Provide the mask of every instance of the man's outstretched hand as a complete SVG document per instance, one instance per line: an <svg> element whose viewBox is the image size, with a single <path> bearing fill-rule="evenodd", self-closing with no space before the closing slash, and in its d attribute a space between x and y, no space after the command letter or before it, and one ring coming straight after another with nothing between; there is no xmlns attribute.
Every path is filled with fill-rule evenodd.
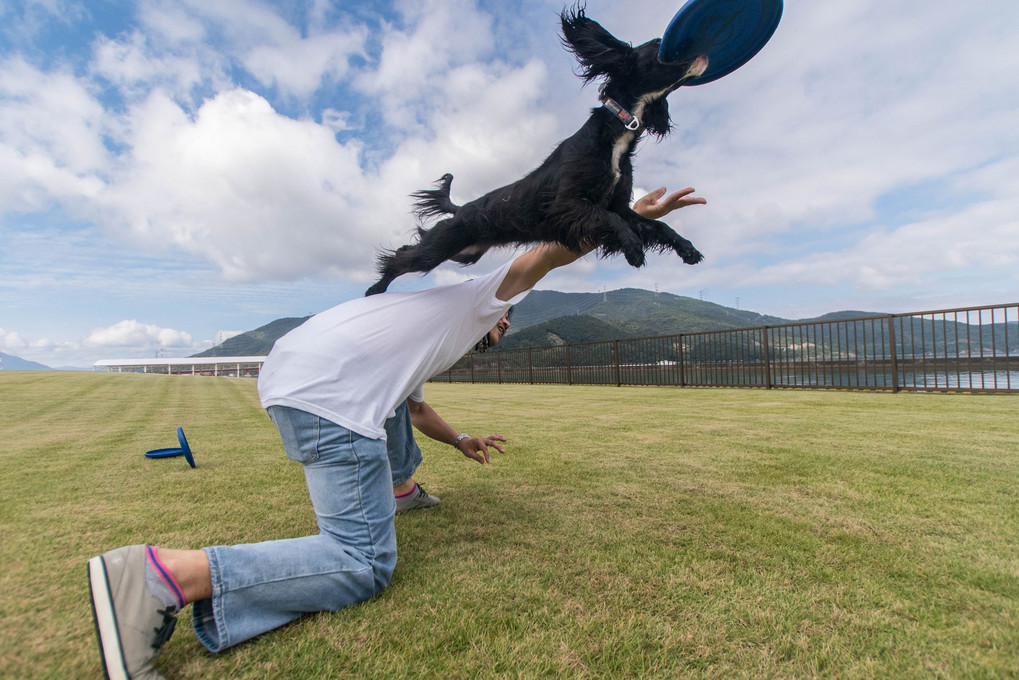
<svg viewBox="0 0 1019 680"><path fill-rule="evenodd" d="M664 186L638 199L633 206L633 210L644 217L651 219L660 219L677 209L697 204L706 204L707 200L692 195L695 190L689 187L676 192L663 199L667 190Z"/></svg>

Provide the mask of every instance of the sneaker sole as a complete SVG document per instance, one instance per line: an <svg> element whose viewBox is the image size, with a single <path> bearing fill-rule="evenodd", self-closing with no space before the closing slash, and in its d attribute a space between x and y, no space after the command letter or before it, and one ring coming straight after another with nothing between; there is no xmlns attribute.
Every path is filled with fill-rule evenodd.
<svg viewBox="0 0 1019 680"><path fill-rule="evenodd" d="M117 625L114 607L104 560L100 555L89 560L88 566L89 583L93 616L99 644L104 673L107 680L130 680L124 661Z"/></svg>

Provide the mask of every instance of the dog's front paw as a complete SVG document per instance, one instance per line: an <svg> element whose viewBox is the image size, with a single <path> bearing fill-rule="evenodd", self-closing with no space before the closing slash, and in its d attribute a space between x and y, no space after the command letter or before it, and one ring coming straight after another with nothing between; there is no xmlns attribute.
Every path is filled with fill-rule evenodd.
<svg viewBox="0 0 1019 680"><path fill-rule="evenodd" d="M625 258L630 265L637 268L644 266L646 259L645 253L642 247L629 247L624 249L623 253Z"/></svg>
<svg viewBox="0 0 1019 680"><path fill-rule="evenodd" d="M676 252L686 264L691 265L697 264L703 260L703 256L691 243L687 242L684 244L676 247Z"/></svg>

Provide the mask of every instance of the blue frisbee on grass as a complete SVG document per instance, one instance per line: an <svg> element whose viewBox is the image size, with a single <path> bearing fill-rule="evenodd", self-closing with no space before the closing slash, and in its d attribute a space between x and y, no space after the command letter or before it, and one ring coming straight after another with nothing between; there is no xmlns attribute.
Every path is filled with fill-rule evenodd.
<svg viewBox="0 0 1019 680"><path fill-rule="evenodd" d="M659 52L659 59L665 63L687 61L702 56L708 59L707 69L702 75L685 82L683 86L695 86L714 81L734 71L754 57L770 39L779 24L783 9L783 0L688 0L675 15L664 33Z"/></svg>
<svg viewBox="0 0 1019 680"><path fill-rule="evenodd" d="M177 431L178 439L182 449L184 457L192 468L196 467L192 452L184 434L182 427L178 426Z"/></svg>
<svg viewBox="0 0 1019 680"><path fill-rule="evenodd" d="M150 458L168 458L183 455L192 468L196 467L193 455L185 436L182 427L177 426L177 434L180 448L164 448L147 451L144 455Z"/></svg>

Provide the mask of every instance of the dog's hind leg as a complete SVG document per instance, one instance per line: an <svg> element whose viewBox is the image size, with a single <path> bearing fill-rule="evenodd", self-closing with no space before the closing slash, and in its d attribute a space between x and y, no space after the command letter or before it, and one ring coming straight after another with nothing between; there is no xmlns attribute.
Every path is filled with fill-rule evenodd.
<svg viewBox="0 0 1019 680"><path fill-rule="evenodd" d="M397 254L403 251L413 248L414 246L405 245L393 252L386 254L380 254L378 260L378 268L380 275L380 279L364 292L366 297L385 292L390 284L400 273L395 263Z"/></svg>
<svg viewBox="0 0 1019 680"><path fill-rule="evenodd" d="M382 278L365 291L365 297L374 295L386 292L389 285L395 277L389 276L390 277L384 276Z"/></svg>
<svg viewBox="0 0 1019 680"><path fill-rule="evenodd" d="M403 274L413 272L428 272L444 262L453 258L473 245L473 238L459 218L453 217L439 222L430 229L419 231L420 241L413 245L406 245L388 254L379 256L379 266L380 280L366 291L367 296L385 292L391 282Z"/></svg>

